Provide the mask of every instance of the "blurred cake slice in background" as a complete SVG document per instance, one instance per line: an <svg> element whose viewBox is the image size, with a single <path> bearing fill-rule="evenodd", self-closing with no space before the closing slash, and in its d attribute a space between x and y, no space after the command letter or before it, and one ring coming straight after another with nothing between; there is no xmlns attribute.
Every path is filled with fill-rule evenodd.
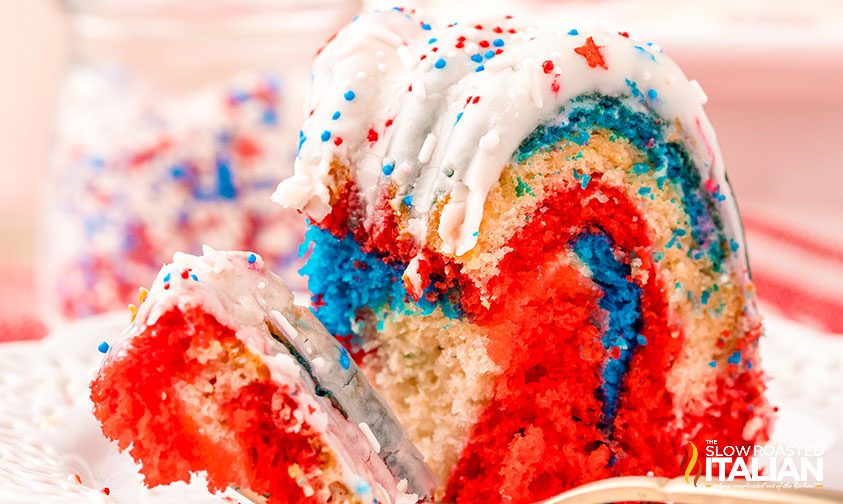
<svg viewBox="0 0 843 504"><path fill-rule="evenodd" d="M192 473L206 472L210 491L234 487L273 503L298 502L410 503L431 497L434 484L431 473L381 398L370 387L345 349L330 336L307 308L294 305L292 293L255 253L219 252L206 248L202 257L176 253L173 263L163 268L134 316L123 340L109 351L90 389L95 412L104 434L132 454L149 487L190 479Z"/></svg>

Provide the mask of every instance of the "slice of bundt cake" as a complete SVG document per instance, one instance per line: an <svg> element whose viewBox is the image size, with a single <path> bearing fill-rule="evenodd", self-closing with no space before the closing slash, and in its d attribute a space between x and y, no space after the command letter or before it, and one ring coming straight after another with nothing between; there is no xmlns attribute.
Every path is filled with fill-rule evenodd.
<svg viewBox="0 0 843 504"><path fill-rule="evenodd" d="M771 418L756 349L761 330L744 250L740 221L712 127L704 114L705 93L653 44L637 41L624 34L529 28L510 18L436 26L404 8L360 16L331 40L316 58L306 121L301 132L295 175L278 185L275 201L303 211L311 220L306 268L318 318L345 342L447 488L447 500L462 502L532 502L588 481L615 475L677 475L686 442L716 439L723 444L753 444L767 440Z"/></svg>
<svg viewBox="0 0 843 504"><path fill-rule="evenodd" d="M293 305L293 296L276 275L268 271L259 255L241 252L218 252L206 249L202 257L179 254L162 270L121 343L110 350L90 389L95 413L105 435L130 451L150 487L190 479L191 473L205 471L210 490L236 487L274 503L412 503L432 497L435 486L431 473L382 399L372 390L344 349L331 337L307 309Z"/></svg>

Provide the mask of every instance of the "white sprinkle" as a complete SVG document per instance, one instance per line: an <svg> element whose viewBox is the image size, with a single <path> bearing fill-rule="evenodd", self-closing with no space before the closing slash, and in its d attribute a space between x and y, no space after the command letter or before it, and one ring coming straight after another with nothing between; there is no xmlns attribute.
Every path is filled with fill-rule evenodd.
<svg viewBox="0 0 843 504"><path fill-rule="evenodd" d="M700 84L695 78L689 81L690 88L691 87L699 98L702 105L706 104L708 100L708 96Z"/></svg>
<svg viewBox="0 0 843 504"><path fill-rule="evenodd" d="M368 74L364 71L359 71L356 76L358 78L356 79L362 80L366 79L368 76Z"/></svg>
<svg viewBox="0 0 843 504"><path fill-rule="evenodd" d="M361 421L358 425L362 432L369 442L371 446L376 453L380 453L381 448L380 444L374 435L367 423Z"/></svg>
<svg viewBox="0 0 843 504"><path fill-rule="evenodd" d="M425 101L426 97L426 88L423 82L419 77L412 83L413 90L413 94L417 101L421 103Z"/></svg>
<svg viewBox="0 0 843 504"><path fill-rule="evenodd" d="M418 160L422 163L428 163L430 160L437 141L437 137L432 134L428 134L419 152L418 156Z"/></svg>
<svg viewBox="0 0 843 504"><path fill-rule="evenodd" d="M269 313L269 317L272 323L279 329L290 339L295 339L299 335L297 331L289 321L282 313L276 310L271 310Z"/></svg>
<svg viewBox="0 0 843 504"><path fill-rule="evenodd" d="M500 141L500 137L494 132L490 131L479 140L479 146L484 150L490 150L499 145Z"/></svg>
<svg viewBox="0 0 843 504"><path fill-rule="evenodd" d="M385 72L387 68L387 66L383 63L381 63L377 65L377 68L379 72Z"/></svg>
<svg viewBox="0 0 843 504"><path fill-rule="evenodd" d="M265 289L266 288L266 284L264 281L260 281L257 285L257 288L261 290Z"/></svg>

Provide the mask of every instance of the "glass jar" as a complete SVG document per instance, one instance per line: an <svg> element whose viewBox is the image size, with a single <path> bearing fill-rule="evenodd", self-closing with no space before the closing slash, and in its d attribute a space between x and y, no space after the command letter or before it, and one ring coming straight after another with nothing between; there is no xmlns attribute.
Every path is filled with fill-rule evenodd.
<svg viewBox="0 0 843 504"><path fill-rule="evenodd" d="M108 0L70 0L64 3L72 28L72 59L60 93L42 233L40 273L48 321L75 318L124 307L136 299L138 286L149 284L162 264L169 261L176 250L199 254L203 243L217 249L252 250L261 254L295 288L304 288L297 271L297 250L304 228L303 218L274 205L269 198L277 183L291 172L311 57L328 36L350 20L360 6L348 1L225 0L210 2L186 0L132 1Z"/></svg>

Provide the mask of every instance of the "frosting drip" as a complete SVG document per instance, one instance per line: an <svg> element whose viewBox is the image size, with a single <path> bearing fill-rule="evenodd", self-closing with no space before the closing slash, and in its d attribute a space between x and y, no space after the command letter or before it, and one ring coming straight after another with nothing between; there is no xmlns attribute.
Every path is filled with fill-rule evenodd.
<svg viewBox="0 0 843 504"><path fill-rule="evenodd" d="M272 198L281 205L301 210L319 222L331 212L330 187L335 184L329 168L333 159L351 168L365 210L367 228L377 222L379 192L393 184L397 190L393 206L408 206L406 228L418 243L424 246L436 205L447 196L436 231L442 240L442 253L459 256L475 247L487 195L524 139L540 125L560 124L574 99L593 94L635 99L663 120L666 136L680 138L704 180L727 187L722 159L713 130L702 108L707 98L696 81L689 81L675 63L655 45L630 39L626 34L568 32L525 26L509 17L475 23L455 23L436 28L411 11L397 9L360 16L333 39L316 58L313 69L313 83L306 109L308 117L302 129L294 175L281 183ZM739 222L733 203L722 205L726 227L740 239Z"/></svg>

